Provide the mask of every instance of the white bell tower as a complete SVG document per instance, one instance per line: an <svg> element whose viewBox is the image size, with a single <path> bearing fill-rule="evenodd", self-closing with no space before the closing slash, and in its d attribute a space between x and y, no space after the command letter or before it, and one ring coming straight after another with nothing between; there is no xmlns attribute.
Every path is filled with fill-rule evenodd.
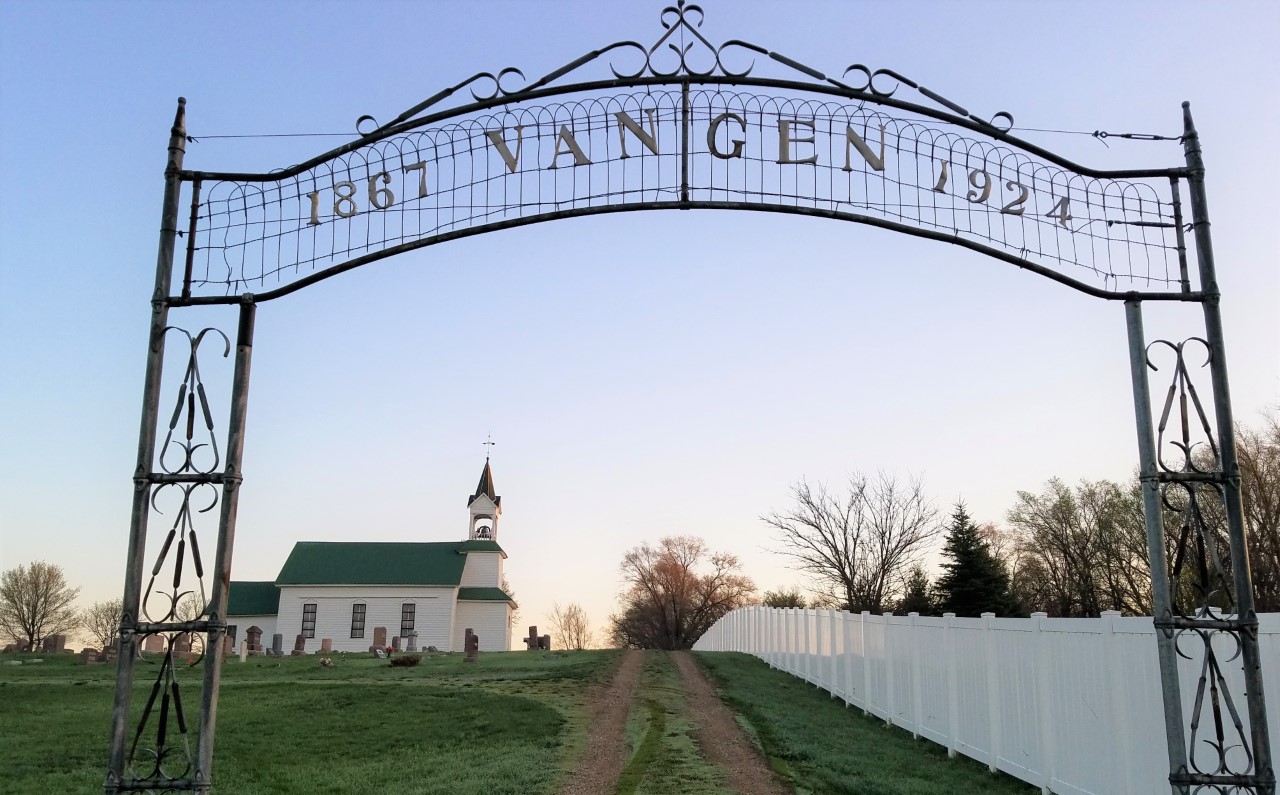
<svg viewBox="0 0 1280 795"><path fill-rule="evenodd" d="M501 497L496 495L489 459L487 458L475 493L468 498L468 507L470 516L468 540L476 540L497 541L498 521L501 514Z"/></svg>

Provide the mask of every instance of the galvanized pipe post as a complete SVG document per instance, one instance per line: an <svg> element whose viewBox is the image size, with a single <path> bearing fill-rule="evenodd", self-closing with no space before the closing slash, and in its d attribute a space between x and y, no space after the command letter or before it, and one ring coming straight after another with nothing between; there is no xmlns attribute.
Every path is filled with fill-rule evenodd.
<svg viewBox="0 0 1280 795"><path fill-rule="evenodd" d="M168 317L168 302L178 226L182 166L185 152L185 98L180 97L169 140L155 280L151 303L152 309L136 464L123 596L123 607L117 642L117 675L111 727L108 771L104 787L105 793L116 793L125 773L128 735L127 727L131 705L134 668L138 652L137 627L141 619L141 595L148 524L164 351L164 340Z"/></svg>
<svg viewBox="0 0 1280 795"><path fill-rule="evenodd" d="M1241 480L1237 457L1220 304L1220 293L1216 277L1204 180L1205 170L1200 146L1188 102L1183 102L1184 126L1183 144L1187 163L1192 222L1199 268L1200 285L1213 393L1223 491L1239 630L1240 654L1242 660L1254 765L1257 795L1275 795L1276 785L1267 720L1254 599L1241 497Z"/></svg>
<svg viewBox="0 0 1280 795"><path fill-rule="evenodd" d="M1141 302L1135 299L1125 302L1131 372L1140 464L1140 480L1146 529L1154 612L1157 624L1156 638L1170 771L1174 774L1186 774L1188 766L1175 634L1172 628L1173 606L1166 554L1155 435L1152 424L1150 391L1147 370L1148 365L1142 315ZM1175 785L1172 792L1184 795L1189 791L1186 785Z"/></svg>
<svg viewBox="0 0 1280 795"><path fill-rule="evenodd" d="M239 487L242 480L242 460L256 307L250 294L241 299L228 429L227 449L222 481L223 487L216 552L212 577L212 587L207 616L208 623L195 778L197 792L208 792L212 784L212 765L219 685L223 659L222 648L227 631L226 616L238 504Z"/></svg>

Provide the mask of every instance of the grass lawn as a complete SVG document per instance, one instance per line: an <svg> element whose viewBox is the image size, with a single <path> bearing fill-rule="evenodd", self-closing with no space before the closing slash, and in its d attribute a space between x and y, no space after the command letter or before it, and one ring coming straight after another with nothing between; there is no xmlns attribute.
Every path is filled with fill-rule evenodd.
<svg viewBox="0 0 1280 795"><path fill-rule="evenodd" d="M396 792L477 795L553 793L567 756L581 745L586 733L580 700L585 688L608 670L616 655L612 652L576 653L553 656L515 652L482 655L479 665L464 665L461 654L426 658L415 668L394 668L364 655L334 655L337 667L323 669L315 656L227 661L223 670L214 771L215 790L227 793L352 793L391 789ZM78 666L72 656L45 655L43 664L0 665L0 791L8 794L100 791L104 776L115 666ZM194 724L198 709L201 672L198 667L180 672L187 720ZM139 711L151 686L150 666L139 665L134 703ZM0 655L0 663L31 656Z"/></svg>
<svg viewBox="0 0 1280 795"><path fill-rule="evenodd" d="M444 795L552 795L586 739L585 690L612 671L618 652L596 651L549 655L520 652L483 654L478 665L465 665L460 654L426 657L417 668L396 668L363 655L334 655L337 667L322 668L315 655L224 664L214 770L215 792L239 795L392 791ZM1031 793L1035 790L966 759L948 760L945 750L845 707L826 693L742 654L716 653L695 656L775 766L800 794L914 795ZM115 666L79 666L74 655L44 655L40 664L6 665L31 655L0 655L0 791L6 795L100 792L104 776ZM722 773L699 754L677 671L667 653L648 651L626 729L630 758L617 791L621 795L726 795ZM181 671L186 719L195 724L202 671ZM141 664L136 684L135 709L140 710L152 683L152 666Z"/></svg>
<svg viewBox="0 0 1280 795"><path fill-rule="evenodd" d="M774 670L758 659L743 653L696 653L695 658L718 687L721 698L744 719L774 766L800 795L813 793L840 795L1027 795L1039 790L1004 774L991 774L986 767L966 758L948 759L945 748L926 740L914 740L908 732L886 726L882 720L866 716L800 679Z"/></svg>

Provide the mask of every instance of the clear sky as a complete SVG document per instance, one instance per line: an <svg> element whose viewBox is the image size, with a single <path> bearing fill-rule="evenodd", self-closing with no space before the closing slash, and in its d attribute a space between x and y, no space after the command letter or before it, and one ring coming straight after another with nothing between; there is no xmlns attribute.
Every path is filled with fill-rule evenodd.
<svg viewBox="0 0 1280 795"><path fill-rule="evenodd" d="M969 251L854 224L758 213L631 213L541 224L422 249L332 279L259 309L234 578L273 579L295 540L454 540L467 532L465 497L474 489L492 432L494 476L506 510L499 531L525 624L543 623L553 601L583 603L599 627L615 604L622 553L643 541L688 532L739 556L762 589L800 582L774 553L761 514L788 506L790 485L802 478L840 485L852 470L920 475L942 511L962 497L978 521L1001 521L1019 489L1037 491L1048 477L1126 479L1137 461L1122 305L1101 301ZM40 559L62 565L86 604L121 591L165 148L177 96L188 97L188 168L252 171L286 166L329 148L339 138L207 139L218 134L348 132L362 113L385 120L472 73L516 65L532 78L617 39L657 40L660 3L212 3L0 3L0 537L0 569ZM1280 7L1273 3L705 2L705 33L714 42L744 38L834 74L853 62L894 69L981 113L1012 112L1019 128L1180 134L1182 100L1191 100L1203 144L1237 419L1248 423L1280 398L1280 253L1276 217L1280 99L1275 43ZM1094 168L1180 166L1180 145L1025 131L1023 136ZM1148 334L1179 339L1204 333L1197 308L1148 306ZM234 309L175 310L172 322L234 331ZM230 368L209 362L205 374L220 427L225 427ZM181 372L169 362L165 405Z"/></svg>

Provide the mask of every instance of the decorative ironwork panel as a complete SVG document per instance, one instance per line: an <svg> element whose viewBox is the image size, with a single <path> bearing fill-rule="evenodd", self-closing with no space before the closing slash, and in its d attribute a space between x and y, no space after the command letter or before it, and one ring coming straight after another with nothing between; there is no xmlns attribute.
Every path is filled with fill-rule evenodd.
<svg viewBox="0 0 1280 795"><path fill-rule="evenodd" d="M524 77L518 69L477 74L348 144L301 165L272 174L183 173L194 182L185 297L269 292L406 250L469 234L559 217L641 209L732 207L812 214L878 225L959 243L1111 297L1133 289L1169 293L1188 290L1181 213L1170 171L1091 173L1006 134L1013 117L1001 112L990 123L894 71L850 66L839 80L758 46L734 40L715 48L699 31L701 10L683 4L663 11L664 34L649 48L627 41L604 47L522 89L510 87ZM737 69L725 64L739 54L785 66L792 80L757 77L752 60ZM597 60L608 62L607 81L564 84L561 78ZM471 90L475 103L418 116L462 88ZM913 88L931 107L891 99L905 87Z"/></svg>
<svg viewBox="0 0 1280 795"><path fill-rule="evenodd" d="M184 336L186 343L186 365L157 459L159 471L151 476L150 501L155 515L168 519L164 537L153 559L143 595L139 620L132 624L139 659L155 676L130 735L123 781L114 784L118 791L178 792L196 789L195 733L192 720L200 706L192 704L182 688L183 671L205 663L207 655L219 651L206 648L209 602L204 583L205 567L198 528L200 515L210 513L219 504L222 460L211 410L200 368L200 354L211 346L221 347L220 356L227 357L231 344L223 332L209 327L195 334L170 326L164 330Z"/></svg>
<svg viewBox="0 0 1280 795"><path fill-rule="evenodd" d="M1237 704L1230 693L1241 692L1241 660L1246 634L1256 640L1257 616L1240 614L1235 590L1225 512L1225 474L1206 405L1191 376L1194 368L1210 366L1211 347L1205 339L1193 337L1177 343L1159 339L1148 346L1148 365L1156 371L1161 360L1170 373L1157 428L1157 448L1163 506L1166 512L1168 562L1174 616L1157 617L1156 626L1173 636L1178 657L1196 663L1194 695L1191 700L1187 740L1188 770L1181 780L1195 793L1255 792L1258 783L1252 737L1244 704Z"/></svg>

